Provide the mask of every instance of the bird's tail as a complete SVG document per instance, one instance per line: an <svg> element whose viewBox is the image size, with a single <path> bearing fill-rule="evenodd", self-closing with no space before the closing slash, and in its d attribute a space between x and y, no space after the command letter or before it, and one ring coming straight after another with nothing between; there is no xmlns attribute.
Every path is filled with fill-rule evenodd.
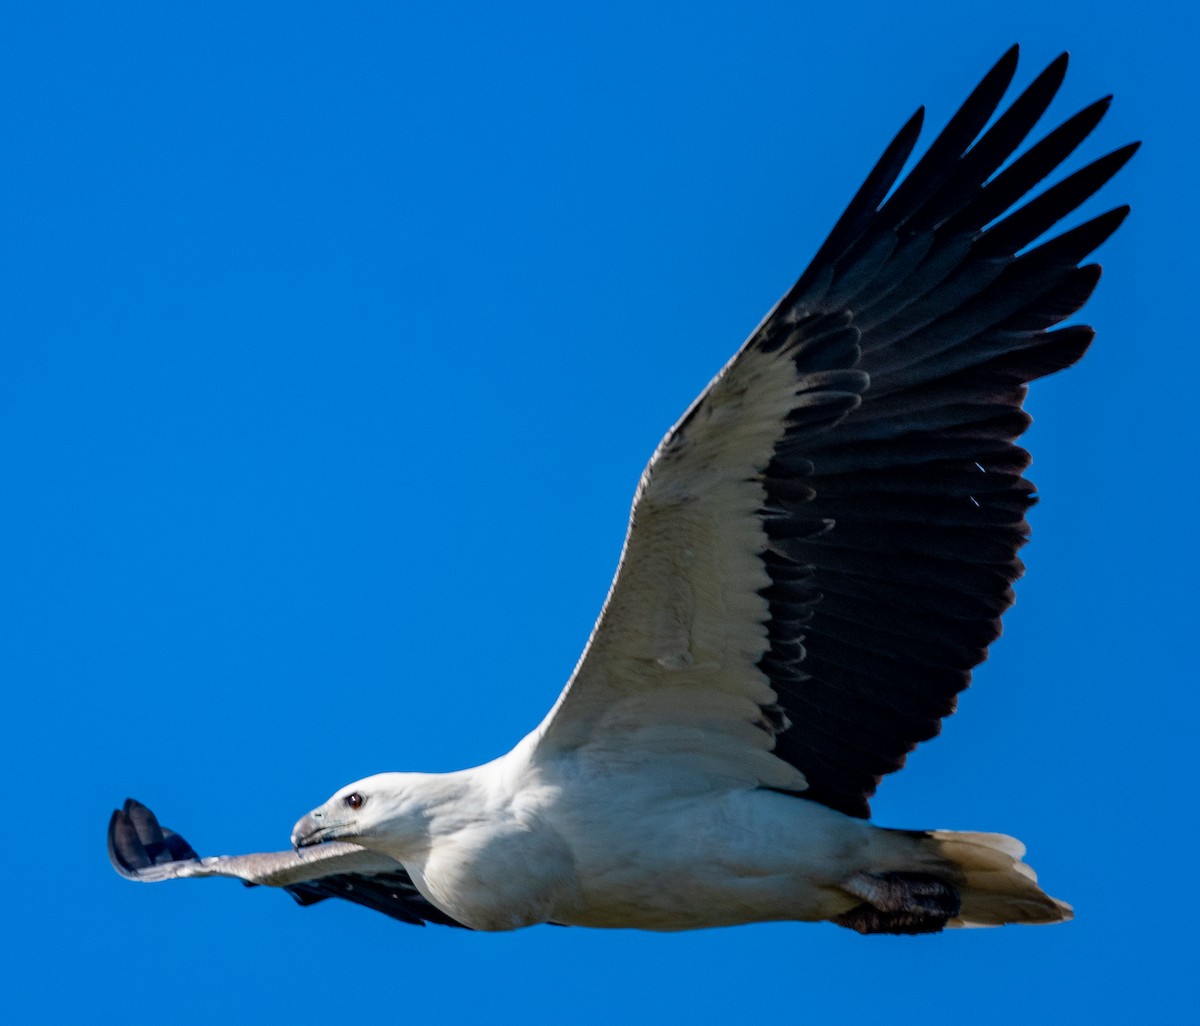
<svg viewBox="0 0 1200 1026"><path fill-rule="evenodd" d="M1035 872L1021 860L1026 848L1019 840L1003 834L950 831L912 831L879 829L873 836L871 868L854 874L841 887L862 902L833 921L863 933L935 933L947 927L982 927L1015 923L1032 924L1059 923L1073 918L1072 907L1046 894L1037 884Z"/></svg>
<svg viewBox="0 0 1200 1026"><path fill-rule="evenodd" d="M1003 834L938 830L928 832L923 843L948 865L961 898L961 911L946 925L953 926L992 926L1012 923L1041 924L1062 922L1074 918L1071 906L1046 894L1038 885L1035 871L1022 860L1026 848L1018 839Z"/></svg>

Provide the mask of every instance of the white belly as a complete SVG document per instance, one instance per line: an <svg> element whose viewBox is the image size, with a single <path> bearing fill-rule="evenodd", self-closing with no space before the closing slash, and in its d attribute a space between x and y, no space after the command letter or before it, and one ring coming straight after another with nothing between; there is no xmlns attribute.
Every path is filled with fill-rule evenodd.
<svg viewBox="0 0 1200 1026"><path fill-rule="evenodd" d="M607 791L603 809L576 799L547 815L571 847L580 888L571 903L555 909L553 919L575 925L672 930L770 920L821 920L847 910L855 901L835 886L854 872L867 845L870 826L808 801L760 789L662 799L638 796L634 788L614 806L611 789Z"/></svg>

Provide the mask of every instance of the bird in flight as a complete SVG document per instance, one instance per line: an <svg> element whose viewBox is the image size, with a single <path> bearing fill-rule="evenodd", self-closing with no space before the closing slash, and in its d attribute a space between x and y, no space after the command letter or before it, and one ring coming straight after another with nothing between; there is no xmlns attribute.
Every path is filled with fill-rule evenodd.
<svg viewBox="0 0 1200 1026"><path fill-rule="evenodd" d="M800 278L662 440L640 479L615 580L571 680L541 724L503 757L479 767L443 774L386 772L347 785L296 823L290 851L203 858L136 800L112 814L109 857L120 874L141 881L220 875L284 889L303 905L340 897L406 921L502 931L540 923L677 930L772 920L828 921L864 933L933 933L948 927L1063 922L1072 910L1040 889L1019 841L1001 834L884 828L869 822L869 801L882 777L900 768L914 746L935 736L994 639L1013 596L1034 488L1023 476L1030 456L1015 443L1031 421L1023 409L1028 382L1076 363L1094 336L1086 325L1056 327L1086 304L1101 271L1084 260L1117 229L1129 210L1122 206L1043 239L1123 167L1136 143L1099 158L1027 199L1072 154L1105 114L1109 99L1095 102L1020 151L1063 82L1068 56L1058 57L997 116L1018 64L1015 46L994 66L905 177L900 176L921 132L922 109L896 135Z"/></svg>

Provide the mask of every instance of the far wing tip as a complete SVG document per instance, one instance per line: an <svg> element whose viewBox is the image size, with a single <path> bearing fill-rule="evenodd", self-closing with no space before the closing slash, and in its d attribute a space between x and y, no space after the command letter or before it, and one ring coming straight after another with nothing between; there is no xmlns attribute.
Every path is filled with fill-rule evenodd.
<svg viewBox="0 0 1200 1026"><path fill-rule="evenodd" d="M178 874L179 865L198 861L198 855L180 835L161 826L151 810L135 799L127 798L121 809L114 810L110 818L107 834L107 849L112 866L123 878L144 882L163 880Z"/></svg>

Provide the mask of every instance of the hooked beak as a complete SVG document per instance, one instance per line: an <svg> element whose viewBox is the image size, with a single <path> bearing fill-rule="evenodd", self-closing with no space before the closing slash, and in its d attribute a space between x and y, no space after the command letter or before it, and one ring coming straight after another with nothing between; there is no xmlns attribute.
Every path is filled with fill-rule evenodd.
<svg viewBox="0 0 1200 1026"><path fill-rule="evenodd" d="M307 814L296 823L291 834L291 840L293 847L297 850L319 844L336 838L349 824L326 824L322 822L324 815L318 812Z"/></svg>

